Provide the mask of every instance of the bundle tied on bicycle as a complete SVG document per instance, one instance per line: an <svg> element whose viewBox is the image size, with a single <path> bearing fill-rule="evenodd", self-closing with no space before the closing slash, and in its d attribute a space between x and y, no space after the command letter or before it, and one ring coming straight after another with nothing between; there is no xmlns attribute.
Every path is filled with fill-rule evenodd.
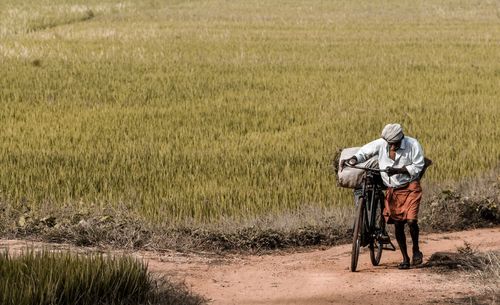
<svg viewBox="0 0 500 305"><path fill-rule="evenodd" d="M340 151L335 158L334 165L334 169L336 173L337 181L338 186L345 188L356 189L361 187L364 178L366 174L366 171L352 167L345 167L342 163L343 160L347 160L353 157L362 147L351 147L349 148L345 148ZM374 156L369 159L356 165L359 167L377 169L379 169L378 156ZM424 174L429 166L433 164L432 160L425 157L424 160L424 167L419 176L419 180L423 178Z"/></svg>
<svg viewBox="0 0 500 305"><path fill-rule="evenodd" d="M336 157L335 167L337 175L337 182L338 186L345 188L349 188L353 189L360 188L362 184L364 178L366 174L366 171L359 169L351 167L346 167L341 164L341 160L347 160L351 158L359 151L360 147L354 147L341 150L340 155ZM373 157L364 162L357 164L361 167L372 168L378 168L378 160L377 156L373 156Z"/></svg>

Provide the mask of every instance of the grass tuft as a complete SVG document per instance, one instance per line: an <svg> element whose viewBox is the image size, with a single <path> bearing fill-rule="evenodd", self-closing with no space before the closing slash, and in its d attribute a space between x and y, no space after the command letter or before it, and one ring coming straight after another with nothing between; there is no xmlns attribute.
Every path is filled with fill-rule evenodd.
<svg viewBox="0 0 500 305"><path fill-rule="evenodd" d="M0 253L0 303L7 305L82 305L99 304L105 305L148 304L157 304L161 300L169 302L160 304L201 304L203 300L172 284L168 286L162 285L158 286L158 283L148 271L145 263L129 256L105 256L101 254L79 254L68 252L60 252L27 250L19 255L11 256L7 251ZM180 302L181 299L189 302Z"/></svg>

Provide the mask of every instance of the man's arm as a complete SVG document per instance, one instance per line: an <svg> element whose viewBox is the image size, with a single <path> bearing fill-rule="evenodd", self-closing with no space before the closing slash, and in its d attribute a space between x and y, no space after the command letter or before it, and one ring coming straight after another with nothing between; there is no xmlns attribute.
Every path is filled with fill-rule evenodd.
<svg viewBox="0 0 500 305"><path fill-rule="evenodd" d="M379 150L380 150L381 146L385 144L385 140L381 139L378 139L366 144L360 148L360 150L349 160L355 159L356 162L354 164L363 162L378 154Z"/></svg>
<svg viewBox="0 0 500 305"><path fill-rule="evenodd" d="M408 165L403 168L405 168L412 179L415 179L419 176L423 169L425 164L423 150L420 144L416 141L415 141L412 146L412 164Z"/></svg>

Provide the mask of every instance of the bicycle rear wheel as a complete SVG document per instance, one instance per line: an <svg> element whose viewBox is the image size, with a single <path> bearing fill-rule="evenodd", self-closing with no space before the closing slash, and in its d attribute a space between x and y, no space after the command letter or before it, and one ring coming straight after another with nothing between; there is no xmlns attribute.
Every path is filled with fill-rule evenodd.
<svg viewBox="0 0 500 305"><path fill-rule="evenodd" d="M353 239L351 257L351 263L350 269L353 273L356 271L360 250L361 245L363 236L364 229L365 207L365 201L362 197L358 205L355 221L353 235Z"/></svg>
<svg viewBox="0 0 500 305"><path fill-rule="evenodd" d="M382 254L383 248L383 244L382 242L375 239L376 240L371 241L369 246L370 252L370 258L373 266L378 266L380 262Z"/></svg>

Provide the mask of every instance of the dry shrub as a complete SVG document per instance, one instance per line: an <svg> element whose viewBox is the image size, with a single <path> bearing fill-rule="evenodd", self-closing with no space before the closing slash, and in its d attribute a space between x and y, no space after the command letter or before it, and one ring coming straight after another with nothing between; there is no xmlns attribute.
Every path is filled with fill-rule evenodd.
<svg viewBox="0 0 500 305"><path fill-rule="evenodd" d="M496 226L500 224L500 189L498 184L499 170L497 169L482 177L467 179L450 189L434 191L434 195L422 205L421 218L421 224L426 231L448 231L470 229L475 228Z"/></svg>

